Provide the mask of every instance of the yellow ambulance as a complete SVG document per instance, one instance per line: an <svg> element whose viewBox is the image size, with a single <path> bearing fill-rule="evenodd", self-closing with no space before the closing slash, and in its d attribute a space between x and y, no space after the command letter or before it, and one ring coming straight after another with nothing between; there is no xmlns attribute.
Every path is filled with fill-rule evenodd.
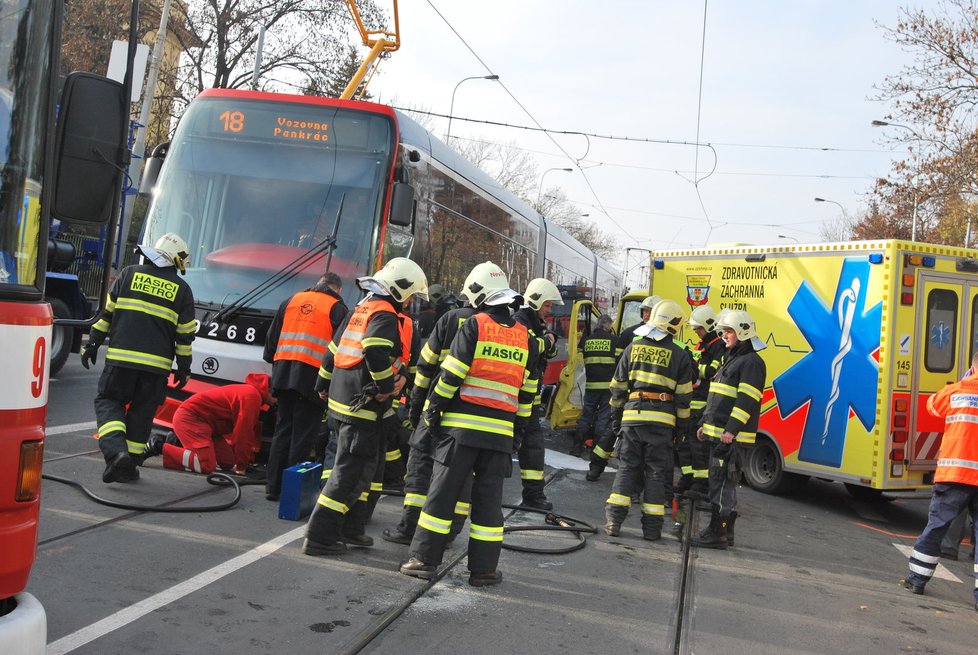
<svg viewBox="0 0 978 655"><path fill-rule="evenodd" d="M917 489L931 484L944 424L926 411L927 399L946 384L957 381L968 372L978 337L978 250L892 240L767 246L736 246L652 252L650 292L679 302L690 309L709 304L717 312L724 308L747 310L756 321L758 335L768 346L760 353L768 368L757 440L743 462L745 477L754 489L772 493L791 491L812 476L843 482L854 496L871 498L885 491ZM682 336L691 345L697 340L688 326Z"/></svg>

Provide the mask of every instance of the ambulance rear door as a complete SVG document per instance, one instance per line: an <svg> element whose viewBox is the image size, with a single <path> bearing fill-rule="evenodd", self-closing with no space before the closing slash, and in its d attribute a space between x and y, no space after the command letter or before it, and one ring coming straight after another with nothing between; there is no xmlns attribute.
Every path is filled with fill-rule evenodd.
<svg viewBox="0 0 978 655"><path fill-rule="evenodd" d="M935 467L943 428L943 421L932 416L926 409L927 400L945 385L960 380L968 370L978 337L978 282L962 279L951 274L921 273L915 300L916 316L916 331L913 379L911 395L911 427L907 457L909 470L930 470ZM898 346L909 335L897 335Z"/></svg>

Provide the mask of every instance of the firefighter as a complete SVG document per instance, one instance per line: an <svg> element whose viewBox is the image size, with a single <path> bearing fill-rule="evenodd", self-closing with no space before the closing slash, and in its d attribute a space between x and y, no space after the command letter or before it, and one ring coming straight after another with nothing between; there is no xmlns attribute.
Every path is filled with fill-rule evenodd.
<svg viewBox="0 0 978 655"><path fill-rule="evenodd" d="M405 258L394 258L372 276L357 279L357 286L367 294L336 332L323 359L316 388L324 399L328 398L328 413L338 426L336 457L332 472L319 497L309 522L302 552L314 556L343 554L348 545L371 547L374 540L364 534L368 505L369 492L377 467L382 467L385 455L385 441L381 421L408 380L403 359L405 350L410 348L411 336L404 333L404 324L397 316L415 295L426 300L427 280L417 263Z"/></svg>
<svg viewBox="0 0 978 655"><path fill-rule="evenodd" d="M944 422L944 432L939 451L927 524L915 543L909 558L909 572L902 584L914 594L923 594L926 585L934 575L941 555L941 543L950 525L965 509L969 509L973 518L978 517L978 424L978 375L972 374L957 382L947 385L927 401L928 412ZM974 570L976 578L974 590L975 610L978 611L978 556L976 556ZM972 543L978 542L978 526L972 529ZM978 352L972 361L972 370L978 370Z"/></svg>
<svg viewBox="0 0 978 655"><path fill-rule="evenodd" d="M594 444L589 457L589 470L586 476L586 480L592 482L597 481L606 468L608 460L616 455L615 446L619 439L618 430L608 430L600 434ZM622 332L618 339L615 354L616 360L620 360L621 356L628 345L639 338L635 334L637 330L647 324L653 308L661 301L660 297L653 295L645 298L641 305L641 312L642 322L634 325ZM671 488L671 479L668 484Z"/></svg>
<svg viewBox="0 0 978 655"><path fill-rule="evenodd" d="M516 312L514 318L528 329L537 342L538 355L536 361L529 364L536 365L532 375L542 383L548 360L556 356L556 336L545 328L545 321L552 313L553 304L563 305L559 290L552 282L542 278L535 278L528 283L524 295L525 306ZM546 414L538 392L535 398L531 418L526 422L518 455L522 485L522 506L549 511L553 506L544 493L545 435L541 422Z"/></svg>
<svg viewBox="0 0 978 655"><path fill-rule="evenodd" d="M709 468L709 499L711 506L711 522L703 531L691 540L692 545L710 548L725 549L732 544L737 513L738 456L741 448L754 446L759 419L761 400L766 380L766 366L758 352L767 346L757 337L756 325L750 314L741 310L732 310L716 322L726 348L724 359L712 380L697 434L698 439L708 439L710 445Z"/></svg>
<svg viewBox="0 0 978 655"><path fill-rule="evenodd" d="M716 331L716 316L710 305L702 305L692 310L688 324L700 340L693 351L697 377L690 406L691 412L690 426L694 431L698 425L706 405L711 380L721 363L725 348L725 344ZM682 476L676 490L676 495L705 500L708 496L708 478L709 444L696 438L694 434L682 434L677 447L677 453Z"/></svg>
<svg viewBox="0 0 978 655"><path fill-rule="evenodd" d="M623 329L619 337L615 355L617 359L621 356L625 349L635 338L634 334L636 330L648 322L652 310L662 299L656 295L650 295L644 299L640 306L640 322Z"/></svg>
<svg viewBox="0 0 978 655"><path fill-rule="evenodd" d="M335 273L325 273L314 287L297 293L281 304L268 330L263 355L265 361L273 364L271 386L278 401L277 416L267 464L266 496L269 500L278 501L284 469L308 459L316 444L325 406L315 389L320 365L331 339L348 311L340 295L342 282Z"/></svg>
<svg viewBox="0 0 978 655"><path fill-rule="evenodd" d="M607 520L603 530L610 536L619 536L621 525L627 515L633 494L643 485L641 525L644 539L654 541L660 539L665 513L666 478L672 476L673 466L672 438L675 430L684 430L689 418L689 410L694 374L690 360L683 349L674 342L685 320L682 308L675 302L666 300L658 303L652 311L648 324L636 330L636 340L625 349L610 385L616 428L623 434L618 458L620 463L605 510Z"/></svg>
<svg viewBox="0 0 978 655"><path fill-rule="evenodd" d="M582 406L582 414L578 421L570 454L578 457L585 447L592 448L599 438L607 433L610 426L610 395L609 384L615 372L617 337L612 329L613 320L610 315L604 314L598 319L596 329L588 336L581 339L579 349L583 351L583 360L585 368L585 389Z"/></svg>
<svg viewBox="0 0 978 655"><path fill-rule="evenodd" d="M400 522L395 526L384 530L382 535L385 540L396 543L410 544L415 533L418 519L428 495L434 463L432 437L427 426L421 420L422 411L431 389L431 381L437 377L442 362L450 355L450 347L462 324L476 312L472 305L499 274L505 275L498 266L489 261L475 266L464 281L461 294L469 306L457 308L448 312L439 319L421 352L411 394L409 422L414 430L411 436L405 484L405 494ZM471 481L461 490L453 518L451 535L458 534L470 510Z"/></svg>
<svg viewBox="0 0 978 655"><path fill-rule="evenodd" d="M99 381L97 395L94 402L98 426L99 446L107 464L102 477L104 483L137 480L156 409L164 400L168 377L175 359L177 368L172 372L176 388L181 389L189 380L193 341L196 328L193 296L189 285L177 275L184 272L189 256L187 243L175 233L166 233L152 247L141 245L137 247L145 263L124 267L110 289L107 305L99 321L92 326L88 344L80 356L85 369L96 361L98 349L108 335L110 343L105 356L106 364Z"/></svg>
<svg viewBox="0 0 978 655"><path fill-rule="evenodd" d="M503 579L497 569L503 538L502 492L503 482L512 472L512 454L518 444L518 425L530 417L537 388L537 340L526 327L511 317L509 307L519 296L509 288L505 274L498 268L472 301L478 312L463 324L451 345L450 354L442 363L422 418L435 438L434 469L430 488L409 552L410 558L399 567L402 574L427 579L433 576L442 559L461 489L470 479L472 486L468 552L469 584L478 587L497 584Z"/></svg>
<svg viewBox="0 0 978 655"><path fill-rule="evenodd" d="M245 475L248 465L260 449L262 426L260 415L263 405L275 405L275 399L270 392L270 377L262 373L249 373L244 383L215 387L193 395L182 403L173 415L173 431L165 436L159 433L153 434L148 441L145 457L162 455L164 468L208 474L219 468L232 471L237 475Z"/></svg>

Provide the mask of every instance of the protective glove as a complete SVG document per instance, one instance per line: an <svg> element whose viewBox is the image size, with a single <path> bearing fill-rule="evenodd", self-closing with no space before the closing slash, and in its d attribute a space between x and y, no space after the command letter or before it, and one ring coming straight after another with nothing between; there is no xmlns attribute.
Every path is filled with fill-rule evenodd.
<svg viewBox="0 0 978 655"><path fill-rule="evenodd" d="M186 385L190 378L190 372L186 370L178 370L174 371L173 370L174 390L180 390Z"/></svg>
<svg viewBox="0 0 978 655"><path fill-rule="evenodd" d="M422 416L422 419L430 432L437 432L440 425L441 416L440 413L432 411L425 411Z"/></svg>
<svg viewBox="0 0 978 655"><path fill-rule="evenodd" d="M412 393L409 405L409 413L408 418L412 429L416 428L420 423L425 399L423 391L417 388Z"/></svg>
<svg viewBox="0 0 978 655"><path fill-rule="evenodd" d="M98 347L90 344L83 349L81 356L81 360L83 367L87 370L89 369L91 364L96 364Z"/></svg>
<svg viewBox="0 0 978 655"><path fill-rule="evenodd" d="M614 411L611 424L612 433L616 435L620 435L622 428L622 419L623 413L620 411Z"/></svg>

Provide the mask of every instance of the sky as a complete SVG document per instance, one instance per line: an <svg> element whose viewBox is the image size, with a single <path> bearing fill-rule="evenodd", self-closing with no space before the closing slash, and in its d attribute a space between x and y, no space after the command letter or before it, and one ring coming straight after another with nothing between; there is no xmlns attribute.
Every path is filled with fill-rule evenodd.
<svg viewBox="0 0 978 655"><path fill-rule="evenodd" d="M890 0L503 0L480 2L452 0L403 0L399 4L401 47L384 61L369 87L376 101L448 114L455 91L451 136L512 143L531 152L540 172L557 168L544 174L543 189L559 186L568 198L625 248L665 249L724 243L789 244L821 241L820 225L865 212L868 193L876 179L891 175L892 160L905 158L905 150L884 140L897 129L871 126L892 108L876 99L875 86L910 62L912 56L885 38L881 25L895 26L902 3ZM636 142L540 133L468 122L464 118L628 138ZM428 128L441 137L448 121L437 117ZM458 84L465 77L499 74L499 82L475 79ZM932 1L913 4L925 8L937 5Z"/></svg>

